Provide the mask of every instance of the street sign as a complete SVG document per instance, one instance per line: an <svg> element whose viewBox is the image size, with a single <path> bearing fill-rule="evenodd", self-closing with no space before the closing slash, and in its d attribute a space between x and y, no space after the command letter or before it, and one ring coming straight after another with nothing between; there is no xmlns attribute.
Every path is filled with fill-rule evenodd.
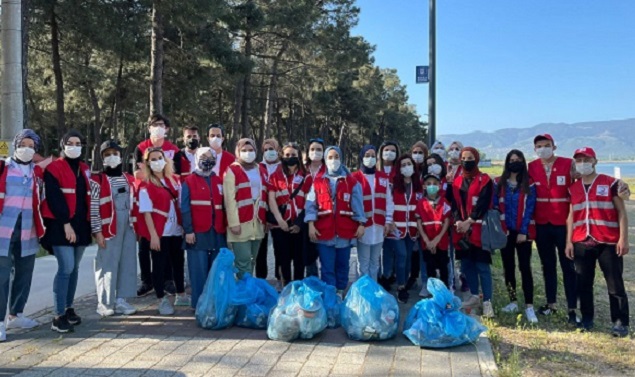
<svg viewBox="0 0 635 377"><path fill-rule="evenodd" d="M0 140L0 157L7 158L9 155L9 141L4 140Z"/></svg>
<svg viewBox="0 0 635 377"><path fill-rule="evenodd" d="M416 82L417 84L422 83L428 83L429 81L429 66L416 66Z"/></svg>

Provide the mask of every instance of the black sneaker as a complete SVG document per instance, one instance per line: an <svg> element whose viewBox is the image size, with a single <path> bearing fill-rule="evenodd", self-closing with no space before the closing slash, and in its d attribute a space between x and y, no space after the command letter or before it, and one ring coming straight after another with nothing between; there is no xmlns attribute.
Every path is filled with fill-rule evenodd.
<svg viewBox="0 0 635 377"><path fill-rule="evenodd" d="M594 325L593 321L582 321L578 323L577 327L583 332L591 331L593 329Z"/></svg>
<svg viewBox="0 0 635 377"><path fill-rule="evenodd" d="M612 328L612 332L613 336L618 337L627 337L629 333L629 328L628 326L624 326L620 320L617 320Z"/></svg>
<svg viewBox="0 0 635 377"><path fill-rule="evenodd" d="M388 278L387 279L388 283L390 284L394 284L396 281L396 275L392 274L394 275L392 275Z"/></svg>
<svg viewBox="0 0 635 377"><path fill-rule="evenodd" d="M404 304L407 303L408 299L409 299L409 295L406 289L405 288L401 288L403 289L398 290L398 300L399 302Z"/></svg>
<svg viewBox="0 0 635 377"><path fill-rule="evenodd" d="M67 308L66 311L65 315L69 323L74 326L76 325L80 325L81 323L81 317L78 316L75 312L73 308Z"/></svg>
<svg viewBox="0 0 635 377"><path fill-rule="evenodd" d="M571 325L576 326L579 324L580 320L577 316L575 310L570 310L568 313L568 324Z"/></svg>
<svg viewBox="0 0 635 377"><path fill-rule="evenodd" d="M416 284L417 279L416 278L411 276L408 280L405 286L406 291L407 290L411 290Z"/></svg>
<svg viewBox="0 0 635 377"><path fill-rule="evenodd" d="M551 307L547 304L545 304L538 309L539 314L547 316L551 315L556 313L556 309Z"/></svg>
<svg viewBox="0 0 635 377"><path fill-rule="evenodd" d="M58 317L59 318L54 318L51 326L51 330L60 333L66 333L74 331L73 325L69 322L66 314L63 315Z"/></svg>
<svg viewBox="0 0 635 377"><path fill-rule="evenodd" d="M175 281L166 281L164 286L164 290L167 294L171 295L175 295L176 293L176 288L174 282Z"/></svg>
<svg viewBox="0 0 635 377"><path fill-rule="evenodd" d="M143 283L137 291L137 296L140 297L145 296L152 292L153 291L153 287L150 285Z"/></svg>

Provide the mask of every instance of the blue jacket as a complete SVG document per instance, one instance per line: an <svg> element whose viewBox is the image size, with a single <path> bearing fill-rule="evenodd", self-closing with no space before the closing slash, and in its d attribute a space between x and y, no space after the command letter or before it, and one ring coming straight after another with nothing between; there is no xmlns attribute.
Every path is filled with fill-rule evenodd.
<svg viewBox="0 0 635 377"><path fill-rule="evenodd" d="M517 229L516 221L520 207L519 203L520 191L518 187L513 189L507 184L505 195L505 222L508 230L516 231L520 234L528 235L529 229L529 224L534 213L536 202L536 193L535 186L530 186L530 193L526 197L526 202L525 215L522 220L521 229ZM498 208L499 204L500 192L499 185L495 184L494 188L493 203L493 207Z"/></svg>

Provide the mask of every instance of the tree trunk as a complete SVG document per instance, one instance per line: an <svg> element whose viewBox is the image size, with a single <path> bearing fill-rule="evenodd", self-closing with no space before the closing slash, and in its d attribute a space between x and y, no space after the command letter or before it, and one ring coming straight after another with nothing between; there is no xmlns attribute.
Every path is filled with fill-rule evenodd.
<svg viewBox="0 0 635 377"><path fill-rule="evenodd" d="M118 107L120 99L121 93L121 89L123 69L124 58L123 49L123 45L122 47L118 71L115 88L115 92L113 102L111 107L110 122L110 134L112 138L117 139L118 137L118 131L117 127L118 123L118 115L117 117L119 111Z"/></svg>
<svg viewBox="0 0 635 377"><path fill-rule="evenodd" d="M151 75L150 98L150 114L163 114L162 93L162 85L163 63L164 54L163 43L163 32L162 17L158 8L160 4L160 0L153 0L152 19L151 50Z"/></svg>
<svg viewBox="0 0 635 377"><path fill-rule="evenodd" d="M267 137L271 137L272 129L272 124L274 104L277 102L277 90L278 70L279 62L287 49L288 45L288 41L285 41L276 56L272 64L272 69L266 97L266 101L264 119L264 132Z"/></svg>
<svg viewBox="0 0 635 377"><path fill-rule="evenodd" d="M94 119L93 124L92 131L94 138L94 143L92 151L92 171L100 171L102 167L102 163L100 155L100 147L102 142L101 133L102 122L101 117L101 110L96 92L92 84L89 80L86 84L91 103L93 109Z"/></svg>
<svg viewBox="0 0 635 377"><path fill-rule="evenodd" d="M57 1L53 1L50 10L51 42L51 55L56 87L56 103L57 125L57 134L59 140L65 132L64 86L60 59L59 44L60 46L59 37L59 31L55 9Z"/></svg>
<svg viewBox="0 0 635 377"><path fill-rule="evenodd" d="M232 140L234 141L242 137L242 135L237 137L240 132L241 128L241 124L240 120L242 112L243 98L244 93L243 88L244 81L243 81L242 77L237 80L235 89L234 108L234 114L232 134Z"/></svg>
<svg viewBox="0 0 635 377"><path fill-rule="evenodd" d="M241 137L249 137L249 121L251 98L250 100L251 82L251 66L248 72L245 73L244 77L242 90L243 92L242 100L241 129L242 133ZM247 29L245 36L245 48L244 52L247 59L251 59L252 48L251 37L251 30Z"/></svg>

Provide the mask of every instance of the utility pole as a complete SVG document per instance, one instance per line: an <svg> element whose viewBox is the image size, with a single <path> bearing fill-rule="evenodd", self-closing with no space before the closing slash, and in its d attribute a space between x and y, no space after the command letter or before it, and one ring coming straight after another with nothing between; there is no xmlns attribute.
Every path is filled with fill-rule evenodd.
<svg viewBox="0 0 635 377"><path fill-rule="evenodd" d="M1 24L2 28L1 33L2 52L1 57L1 69L2 73L1 82L1 107L0 130L0 140L11 140L23 128L24 116L23 89L22 52L22 0L2 0ZM9 156L13 151L13 145L9 142Z"/></svg>
<svg viewBox="0 0 635 377"><path fill-rule="evenodd" d="M429 0L429 92L428 115L428 146L431 148L436 139L436 102L435 104L436 96L436 75L437 71L436 62L436 37L435 33L436 29L436 23L435 6L436 0Z"/></svg>

